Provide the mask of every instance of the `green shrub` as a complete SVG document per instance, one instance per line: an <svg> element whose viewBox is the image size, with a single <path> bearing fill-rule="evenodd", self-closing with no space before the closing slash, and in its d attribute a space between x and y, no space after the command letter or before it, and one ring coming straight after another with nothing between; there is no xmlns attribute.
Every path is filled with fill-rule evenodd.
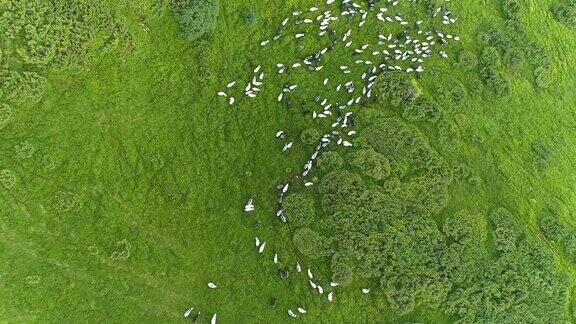
<svg viewBox="0 0 576 324"><path fill-rule="evenodd" d="M344 160L340 154L336 151L329 151L321 154L318 160L318 166L322 172L327 172L335 170L341 168L344 164Z"/></svg>
<svg viewBox="0 0 576 324"><path fill-rule="evenodd" d="M460 131L458 127L454 121L449 119L442 119L438 124L438 138L440 146L442 149L448 152L452 152L458 148L461 143L461 136Z"/></svg>
<svg viewBox="0 0 576 324"><path fill-rule="evenodd" d="M480 75L484 81L489 90L490 90L494 93L502 96L510 94L510 87L509 82L502 72L496 70L492 67L486 67L480 70Z"/></svg>
<svg viewBox="0 0 576 324"><path fill-rule="evenodd" d="M498 29L494 28L493 28L489 30L490 39L490 43L491 45L496 47L501 50L512 46L507 36Z"/></svg>
<svg viewBox="0 0 576 324"><path fill-rule="evenodd" d="M16 182L16 177L14 173L10 170L6 169L0 171L0 185L7 189L9 189L13 187Z"/></svg>
<svg viewBox="0 0 576 324"><path fill-rule="evenodd" d="M538 224L542 232L546 238L557 243L562 243L567 236L568 238L568 232L564 225L560 223L558 217L547 208L539 213L538 218Z"/></svg>
<svg viewBox="0 0 576 324"><path fill-rule="evenodd" d="M401 71L384 72L377 80L374 86L374 91L380 103L389 103L397 107L403 101L411 99L415 97L417 93L417 90L412 80L409 75Z"/></svg>
<svg viewBox="0 0 576 324"><path fill-rule="evenodd" d="M518 19L508 19L507 21L506 19L505 29L506 33L512 37L515 43L519 44L523 43L526 38L526 36L522 22Z"/></svg>
<svg viewBox="0 0 576 324"><path fill-rule="evenodd" d="M456 107L456 109L460 110L460 105L463 100L467 95L467 90L465 86L456 80L450 80L442 83L435 92L435 98L443 104L447 104ZM437 117L438 119L442 116L441 112Z"/></svg>
<svg viewBox="0 0 576 324"><path fill-rule="evenodd" d="M356 168L365 175L372 178L376 180L381 180L389 176L390 172L390 164L388 160L382 154L378 153L371 148L366 148L358 151L352 156L351 165Z"/></svg>
<svg viewBox="0 0 576 324"><path fill-rule="evenodd" d="M482 46L488 46L490 43L491 39L489 34L485 32L478 32L476 36L476 40L479 45Z"/></svg>
<svg viewBox="0 0 576 324"><path fill-rule="evenodd" d="M476 68L478 64L478 60L477 56L474 52L463 50L465 51L461 51L458 57L458 61L456 64L457 67L462 68L468 70L472 70Z"/></svg>
<svg viewBox="0 0 576 324"><path fill-rule="evenodd" d="M300 139L304 145L314 145L318 143L321 137L320 133L317 129L313 128L308 128L301 132Z"/></svg>
<svg viewBox="0 0 576 324"><path fill-rule="evenodd" d="M250 27L251 27L257 24L258 18L252 8L246 7L241 11L241 15L245 24Z"/></svg>
<svg viewBox="0 0 576 324"><path fill-rule="evenodd" d="M445 234L451 239L462 244L480 244L486 240L487 226L486 219L481 215L474 215L465 210L450 215L444 222L442 229Z"/></svg>
<svg viewBox="0 0 576 324"><path fill-rule="evenodd" d="M518 222L514 215L504 208L497 208L490 215L490 219L494 227L492 236L493 242L497 250L502 251L511 251L517 248L518 240L524 235L518 224Z"/></svg>
<svg viewBox="0 0 576 324"><path fill-rule="evenodd" d="M354 277L354 270L352 266L352 263L349 257L345 256L344 253L336 252L332 257L331 263L332 281L340 284L341 285L345 285L350 284Z"/></svg>
<svg viewBox="0 0 576 324"><path fill-rule="evenodd" d="M532 148L534 156L534 165L538 171L544 171L550 165L553 154L552 150L546 145L542 143L535 143Z"/></svg>
<svg viewBox="0 0 576 324"><path fill-rule="evenodd" d="M570 0L566 3L560 3L552 5L550 9L555 19L560 22L572 27L576 27L576 1Z"/></svg>
<svg viewBox="0 0 576 324"><path fill-rule="evenodd" d="M315 208L313 199L311 196L301 193L294 193L287 196L283 203L283 206L288 220L295 228L307 226L313 223L315 219Z"/></svg>
<svg viewBox="0 0 576 324"><path fill-rule="evenodd" d="M550 69L542 66L538 66L534 71L534 80L537 87L541 89L545 89L549 87L552 82L551 76Z"/></svg>
<svg viewBox="0 0 576 324"><path fill-rule="evenodd" d="M404 315L412 311L415 307L415 296L414 289L406 285L406 278L401 278L397 279L395 278L388 280L385 285L385 291L386 297L391 307L396 313L400 315Z"/></svg>
<svg viewBox="0 0 576 324"><path fill-rule="evenodd" d="M329 255L329 252L326 238L322 236L317 232L307 227L296 230L293 236L293 242L299 252L303 254L311 259L317 259Z"/></svg>
<svg viewBox="0 0 576 324"><path fill-rule="evenodd" d="M533 65L538 66L545 68L549 68L552 62L551 58L548 52L542 45L535 41L533 41L528 45L527 50L527 57Z"/></svg>
<svg viewBox="0 0 576 324"><path fill-rule="evenodd" d="M205 34L214 30L216 26L219 13L219 2L216 0L190 0L187 5L182 8L182 10L177 13L177 17L184 35L190 40L194 41L205 35Z"/></svg>
<svg viewBox="0 0 576 324"><path fill-rule="evenodd" d="M482 50L480 57L480 63L482 67L490 67L494 69L500 68L502 66L500 53L496 47L488 46Z"/></svg>
<svg viewBox="0 0 576 324"><path fill-rule="evenodd" d="M521 6L518 0L504 0L503 6L503 10L505 14L508 18L517 18L520 16Z"/></svg>
<svg viewBox="0 0 576 324"><path fill-rule="evenodd" d="M562 242L564 250L566 254L570 259L572 262L576 262L576 233L572 230L569 234L568 232Z"/></svg>
<svg viewBox="0 0 576 324"><path fill-rule="evenodd" d="M324 194L333 193L350 193L358 190L358 188L362 186L362 179L358 175L346 170L336 170L329 173L323 177L319 187L319 191Z"/></svg>
<svg viewBox="0 0 576 324"><path fill-rule="evenodd" d="M190 1L191 0L168 0L168 6L170 10L174 12L178 12L182 10ZM158 1L163 1L161 0L155 0Z"/></svg>
<svg viewBox="0 0 576 324"><path fill-rule="evenodd" d="M439 105L433 100L428 97L421 96L413 100L408 101L404 103L404 108L403 117L407 120L413 122L422 121L426 121L431 123L435 123L440 119L441 113L441 109Z"/></svg>
<svg viewBox="0 0 576 324"><path fill-rule="evenodd" d="M507 67L512 68L518 67L519 66L523 63L525 58L524 53L522 50L516 47L511 47L509 48L508 48L504 51L503 60Z"/></svg>

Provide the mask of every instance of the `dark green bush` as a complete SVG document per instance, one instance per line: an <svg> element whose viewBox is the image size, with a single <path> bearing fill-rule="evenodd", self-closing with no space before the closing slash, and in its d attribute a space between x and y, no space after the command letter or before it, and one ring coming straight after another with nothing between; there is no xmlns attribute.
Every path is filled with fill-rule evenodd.
<svg viewBox="0 0 576 324"><path fill-rule="evenodd" d="M462 68L468 70L472 70L476 68L478 64L478 60L477 55L473 52L464 50L459 53L458 60L456 64L457 67Z"/></svg>
<svg viewBox="0 0 576 324"><path fill-rule="evenodd" d="M492 238L493 238L493 242L496 248L501 251L512 251L517 248L518 240L524 235L518 224L518 222L514 215L504 208L497 208L490 215L490 219L495 228L494 227Z"/></svg>
<svg viewBox="0 0 576 324"><path fill-rule="evenodd" d="M332 256L331 265L332 281L338 283L342 285L347 285L353 280L354 276L354 270L352 266L352 262L350 257L345 256L344 253L338 252Z"/></svg>
<svg viewBox="0 0 576 324"><path fill-rule="evenodd" d="M241 11L241 15L245 24L250 27L251 27L257 24L258 18L253 9L251 8L246 7Z"/></svg>
<svg viewBox="0 0 576 324"><path fill-rule="evenodd" d="M532 148L534 156L534 165L538 171L544 171L550 165L553 154L552 150L546 145L542 143L535 143Z"/></svg>
<svg viewBox="0 0 576 324"><path fill-rule="evenodd" d="M549 87L552 82L550 71L550 69L542 66L538 66L534 71L534 80L537 87L541 89L545 89Z"/></svg>
<svg viewBox="0 0 576 324"><path fill-rule="evenodd" d="M510 85L508 80L502 72L498 71L491 67L487 67L480 70L480 75L485 83L489 90L490 90L494 93L502 96L510 94Z"/></svg>
<svg viewBox="0 0 576 324"><path fill-rule="evenodd" d="M190 1L191 0L168 0L168 8L174 12L178 12L182 10ZM158 1L163 1L161 0L155 0Z"/></svg>
<svg viewBox="0 0 576 324"><path fill-rule="evenodd" d="M490 44L491 38L490 40L490 35L487 33L482 31L477 33L476 38L477 43L481 46L487 46Z"/></svg>
<svg viewBox="0 0 576 324"><path fill-rule="evenodd" d="M538 218L538 222L540 229L547 239L560 243L564 241L564 239L568 237L568 232L564 225L560 222L556 214L552 212L547 208L539 213Z"/></svg>
<svg viewBox="0 0 576 324"><path fill-rule="evenodd" d="M293 193L288 195L284 201L283 206L288 220L295 228L307 226L311 224L315 221L315 210L314 201L312 197L308 195L301 193Z"/></svg>
<svg viewBox="0 0 576 324"><path fill-rule="evenodd" d="M324 176L321 182L319 187L319 191L324 194L335 193L349 194L357 191L361 188L363 183L361 178L357 175L351 172L344 170L336 170L331 172Z"/></svg>
<svg viewBox="0 0 576 324"><path fill-rule="evenodd" d="M414 85L412 80L408 74L400 71L384 72L377 80L373 89L380 103L389 103L397 107L402 102L415 97L417 90Z"/></svg>
<svg viewBox="0 0 576 324"><path fill-rule="evenodd" d="M508 19L507 21L506 19L505 29L506 33L510 36L515 43L514 46L515 46L524 42L526 36L522 22L518 19Z"/></svg>
<svg viewBox="0 0 576 324"><path fill-rule="evenodd" d="M493 28L489 30L490 39L490 43L491 45L496 47L500 50L504 50L506 48L511 47L510 41L507 36L499 30L495 28Z"/></svg>
<svg viewBox="0 0 576 324"><path fill-rule="evenodd" d="M545 68L549 68L552 62L551 58L548 52L542 45L535 41L533 41L528 45L526 55L527 53L527 57L533 65L538 66Z"/></svg>
<svg viewBox="0 0 576 324"><path fill-rule="evenodd" d="M503 10L505 14L508 18L517 18L520 16L521 6L519 1L517 0L504 0L503 3Z"/></svg>
<svg viewBox="0 0 576 324"><path fill-rule="evenodd" d="M414 288L406 285L406 278L398 278L394 277L385 284L385 291L386 297L391 307L396 313L400 315L404 315L412 311L415 307L415 297Z"/></svg>
<svg viewBox="0 0 576 324"><path fill-rule="evenodd" d="M486 240L487 226L486 220L483 215L474 215L465 210L450 215L444 222L442 229L447 236L449 238L457 242L464 244L480 244Z"/></svg>
<svg viewBox="0 0 576 324"><path fill-rule="evenodd" d="M438 138L440 146L442 149L448 152L451 152L455 150L460 146L461 142L461 136L460 131L458 127L454 121L449 119L442 119L438 124Z"/></svg>
<svg viewBox="0 0 576 324"><path fill-rule="evenodd" d="M500 53L496 47L488 46L482 50L480 57L480 65L483 67L490 67L494 69L500 68L502 66Z"/></svg>
<svg viewBox="0 0 576 324"><path fill-rule="evenodd" d="M403 117L407 120L413 122L422 121L426 121L431 123L435 123L440 119L441 113L441 109L439 105L433 100L428 97L424 96L420 96L413 100L408 101L404 103L404 108Z"/></svg>
<svg viewBox="0 0 576 324"><path fill-rule="evenodd" d="M353 154L351 158L351 165L358 169L363 174L376 180L381 180L389 176L390 172L390 164L388 160L382 154L378 153L371 148L366 148L358 151Z"/></svg>
<svg viewBox="0 0 576 324"><path fill-rule="evenodd" d="M214 30L216 26L219 13L219 4L218 0L190 0L177 14L178 21L184 34L188 39L193 41L198 39L205 35L205 34Z"/></svg>
<svg viewBox="0 0 576 324"><path fill-rule="evenodd" d="M466 88L458 81L454 80L455 81L444 83L441 85L436 93L436 97L437 97L443 102L441 103L446 103L460 107L458 106L466 96L467 92ZM439 114L437 118L441 117Z"/></svg>
<svg viewBox="0 0 576 324"><path fill-rule="evenodd" d="M552 5L550 9L555 19L560 22L572 27L576 27L576 1L572 0L569 0L565 3L560 3Z"/></svg>
<svg viewBox="0 0 576 324"><path fill-rule="evenodd" d="M322 172L327 172L341 168L344 164L344 160L340 154L336 151L329 151L321 154L318 160L318 166Z"/></svg>
<svg viewBox="0 0 576 324"><path fill-rule="evenodd" d="M296 230L293 237L293 241L295 245L299 252L312 259L317 259L329 255L329 251L327 243L326 238L322 236L317 232L307 227Z"/></svg>
<svg viewBox="0 0 576 324"><path fill-rule="evenodd" d="M509 48L508 48L504 51L503 60L507 67L512 68L518 67L519 66L523 63L525 59L524 52L520 49L516 47L511 47Z"/></svg>

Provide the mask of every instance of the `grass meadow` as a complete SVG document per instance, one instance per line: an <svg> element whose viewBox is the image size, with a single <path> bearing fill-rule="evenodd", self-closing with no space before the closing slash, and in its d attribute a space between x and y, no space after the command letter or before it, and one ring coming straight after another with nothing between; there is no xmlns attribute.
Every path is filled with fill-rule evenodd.
<svg viewBox="0 0 576 324"><path fill-rule="evenodd" d="M298 319L310 323L347 322L415 322L438 323L454 320L424 307L401 318L379 304L374 295L362 295L358 285L339 291L333 304L311 292L304 274L291 273L289 279L279 279L269 253L255 253L253 236L265 237L269 251L280 251L286 264L296 260L289 230L274 217L276 186L302 166L310 152L299 144L283 155L274 134L281 129L295 136L314 123L299 112L278 105L275 91L265 91L257 98L229 106L214 94L233 78L249 78L254 65L270 66L299 57L297 48L288 39L264 50L258 44L274 32L280 21L294 10L306 8L318 2L305 0L230 0L222 3L217 29L207 37L193 43L183 38L172 14L155 10L152 0L106 1L106 5L125 21L132 39L113 52L92 51L82 68L45 70L44 96L40 102L15 104L11 120L0 132L0 169L10 170L16 181L0 189L0 321L8 323L43 322L74 323L178 322L189 305L201 311L205 323L215 311L225 323L282 323L291 320L284 310L302 304L310 313ZM451 59L432 59L418 85L432 96L442 96L443 85L459 83L467 90L462 102L444 106L445 113L456 121L461 139L459 146L440 152L451 160L466 162L479 182L475 185L454 185L448 207L442 214L463 208L483 215L496 206L504 206L517 215L526 227L555 252L557 265L576 279L576 268L558 246L544 239L537 226L536 213L551 202L561 202L565 222L576 225L576 32L554 20L547 8L554 0L527 0L521 19L528 39L537 41L550 53L552 86L545 90L535 89L528 64L504 71L512 84L509 97L494 96L479 82L477 73L454 68L455 54L464 49L480 53L474 35L485 25L503 25L498 2L493 0L452 1L451 7L460 20L453 30L463 41L450 45ZM551 152L548 168L540 170L533 164L535 144L545 145ZM255 27L244 25L240 12L248 6L259 15ZM319 276L329 278L329 266L320 261L313 264ZM254 197L256 212L245 215L242 207L248 197ZM436 129L417 125L435 146ZM278 308L269 307L270 297L278 298ZM293 74L290 79L305 82L305 75ZM214 280L220 288L211 290L205 284ZM314 97L313 86L302 91ZM261 228L252 228L256 220L263 222Z"/></svg>

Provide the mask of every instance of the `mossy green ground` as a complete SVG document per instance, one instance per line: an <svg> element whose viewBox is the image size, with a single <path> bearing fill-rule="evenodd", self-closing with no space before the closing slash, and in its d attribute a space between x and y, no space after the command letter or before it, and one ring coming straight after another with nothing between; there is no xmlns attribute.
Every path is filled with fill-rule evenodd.
<svg viewBox="0 0 576 324"><path fill-rule="evenodd" d="M278 107L273 90L230 108L214 96L223 85L239 76L246 78L255 64L270 66L282 60L257 46L292 9L309 7L312 1L228 1L222 5L218 27L209 39L192 44L184 39L171 15L154 15L147 1L109 4L128 22L133 44L132 52L94 53L82 70L46 71L47 87L41 103L16 106L10 123L0 133L0 169L12 170L17 182L10 188L0 187L0 320L8 322L46 321L51 322L172 322L181 319L184 308L192 305L206 315L216 312L224 322L287 322L286 309L299 304L309 309L305 322L406 321L443 322L451 319L422 309L401 319L381 308L373 297L353 288L339 291L332 305L311 292L305 278L292 274L288 280L280 281L269 256L255 253L253 238L256 234L266 239L271 250L289 250L290 234L274 219L275 186L303 164L308 152L300 146L283 155L273 135L279 128L296 135L311 123L310 119ZM521 17L528 36L540 42L552 55L553 86L547 91L537 91L522 71L506 71L512 82L512 94L504 98L493 97L486 89L469 88L465 102L445 110L457 119L463 143L455 155L469 164L482 181L479 187L455 187L449 210L465 208L485 214L495 206L503 206L514 212L537 234L535 214L552 200L559 200L566 206L565 220L576 225L576 38L574 31L554 21L547 8L552 1L532 0ZM473 38L479 26L487 22L502 23L496 1L452 2L453 11L461 18L456 32L463 38L460 46L478 52ZM477 73L456 70L450 61L433 60L429 66L436 75L426 74L419 83L430 90L443 83L459 82L467 86ZM533 167L533 144L544 143L553 151L550 166L542 172ZM253 7L261 19L253 29L244 25L240 13L245 6ZM557 253L559 265L576 277L576 267L552 244ZM27 141L35 150L30 158L19 158L14 147ZM255 198L256 212L247 217L241 209L248 196ZM277 310L268 306L271 295L279 299ZM316 263L320 275L328 276L328 268ZM217 281L219 289L208 290L207 281ZM255 231L251 224L259 218L264 225ZM296 57L293 46L280 55Z"/></svg>

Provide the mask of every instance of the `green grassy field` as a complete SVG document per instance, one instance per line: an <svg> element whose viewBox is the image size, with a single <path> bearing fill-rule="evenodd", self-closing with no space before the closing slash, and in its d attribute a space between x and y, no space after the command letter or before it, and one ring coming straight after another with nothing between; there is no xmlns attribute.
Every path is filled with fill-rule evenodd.
<svg viewBox="0 0 576 324"><path fill-rule="evenodd" d="M300 55L291 42L262 51L258 43L271 34L282 19L296 9L310 7L315 1L258 1L238 0L223 2L216 30L203 40L191 42L182 37L177 21L168 11L158 14L151 0L137 0L126 2L106 1L105 7L125 25L130 38L108 51L89 50L83 63L70 69L48 66L38 72L46 78L41 101L10 102L12 115L0 132L0 170L8 170L0 192L0 321L8 323L29 322L181 322L183 310L191 306L203 313L203 322L216 312L223 323L278 323L290 321L285 310L302 304L310 312L298 319L307 322L448 322L456 319L423 306L402 317L380 303L378 294L362 295L359 283L339 291L332 305L310 290L304 274L291 273L289 279L279 279L270 253L277 250L285 262L296 260L297 254L292 246L292 231L274 218L276 185L301 168L310 152L300 144L284 155L273 133L280 129L295 136L314 123L300 113L277 106L275 91L265 91L256 99L228 106L214 94L235 77L249 78L251 69L259 64L269 67ZM556 22L548 10L554 0L525 0L521 20L527 40L539 42L551 56L551 86L541 91L534 86L530 64L503 70L511 83L510 96L495 96L481 84L477 72L454 69L455 54L464 49L480 53L475 34L485 26L503 26L499 2L488 0L450 3L460 22L454 28L463 41L449 46L453 54L449 60L431 59L419 86L438 99L445 85L459 83L467 90L463 101L443 104L445 114L455 121L461 138L458 145L443 150L437 142L437 130L415 123L438 151L452 162L467 163L478 185L457 184L450 188L451 197L440 217L461 209L486 215L500 205L514 213L541 244L554 253L556 266L571 275L566 311L571 310L576 267L560 246L546 239L537 226L537 213L553 202L562 208L561 220L576 227L576 35L574 29ZM549 164L542 170L534 165L536 143L550 149ZM240 13L247 6L260 16L256 27L245 26ZM329 263L310 260L319 277L330 279ZM267 239L268 253L260 255L254 250L254 235ZM254 197L257 211L247 215L242 210L247 197ZM278 298L278 308L269 307L270 297ZM218 282L218 289L207 289L208 281ZM261 228L252 228L256 220L262 220ZM292 78L304 82L305 75L296 75ZM101 41L97 34L90 40L96 44ZM399 111L389 108L386 112L395 116ZM313 88L304 93L314 96Z"/></svg>

